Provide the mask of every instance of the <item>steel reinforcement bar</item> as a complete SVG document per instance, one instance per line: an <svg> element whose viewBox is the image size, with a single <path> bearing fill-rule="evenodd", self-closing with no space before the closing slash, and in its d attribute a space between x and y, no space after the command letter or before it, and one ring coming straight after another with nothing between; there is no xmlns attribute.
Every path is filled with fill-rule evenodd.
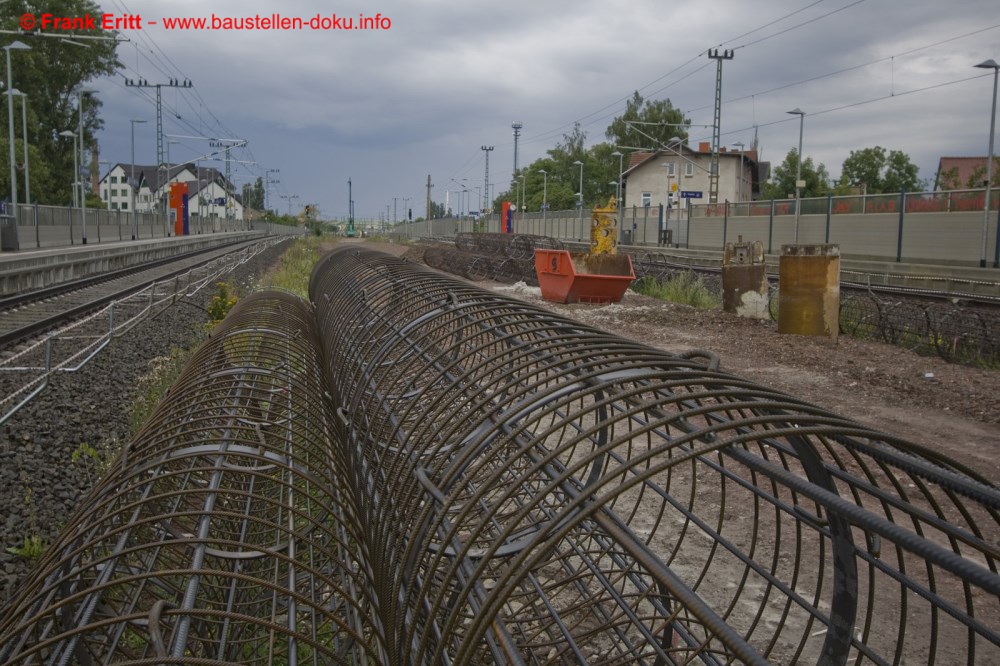
<svg viewBox="0 0 1000 666"><path fill-rule="evenodd" d="M316 314L295 297L269 292L242 301L196 355L149 422L86 499L0 618L0 663L374 664L991 663L1000 659L1000 577L997 573L1000 493L989 481L934 453L720 371L711 352L668 355L381 253L347 247L325 257L315 269L310 290Z"/></svg>
<svg viewBox="0 0 1000 666"><path fill-rule="evenodd" d="M264 293L242 300L195 355L148 422L84 501L10 604L0 612L0 664L385 664L379 618L363 551L364 541L341 450L331 445L332 407L320 359L315 320L307 303L284 293Z"/></svg>
<svg viewBox="0 0 1000 666"><path fill-rule="evenodd" d="M384 254L351 246L329 253L314 270L310 286L338 411L337 426L369 561L378 619L390 664L883 663L989 663L1000 661L1000 491L986 479L931 451L719 370L717 357L704 351L673 356Z"/></svg>

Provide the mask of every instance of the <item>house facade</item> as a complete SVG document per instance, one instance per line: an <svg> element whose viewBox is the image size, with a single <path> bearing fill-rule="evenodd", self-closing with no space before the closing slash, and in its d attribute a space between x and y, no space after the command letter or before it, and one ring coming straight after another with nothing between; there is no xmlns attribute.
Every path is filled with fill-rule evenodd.
<svg viewBox="0 0 1000 666"><path fill-rule="evenodd" d="M242 220L244 216L243 206L231 186L227 187L225 178L217 169L190 164L168 165L159 168L155 165L137 165L117 163L99 182L99 193L110 209L127 211L132 209L132 195L129 184L134 172L135 184L135 198L134 207L137 212L157 212L166 210L171 183L188 183L189 216L224 219L228 217L237 220Z"/></svg>
<svg viewBox="0 0 1000 666"><path fill-rule="evenodd" d="M683 144L670 145L670 150L632 153L625 175L624 205L628 207L662 206L674 210L684 210L691 204L709 203L712 154L709 143L701 143L696 151ZM756 151L737 151L721 148L719 155L719 202L751 201L759 191L759 184Z"/></svg>

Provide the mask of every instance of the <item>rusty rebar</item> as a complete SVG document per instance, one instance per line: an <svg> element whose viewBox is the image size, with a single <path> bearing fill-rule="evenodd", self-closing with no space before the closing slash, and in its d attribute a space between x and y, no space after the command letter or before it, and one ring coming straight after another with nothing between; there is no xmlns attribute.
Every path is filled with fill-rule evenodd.
<svg viewBox="0 0 1000 666"><path fill-rule="evenodd" d="M999 491L988 480L934 452L718 370L696 354L687 359L625 340L546 311L370 250L343 248L325 257L314 271L311 286L332 383L338 390L342 436L357 494L390 660L394 663L893 663L985 663L1000 660Z"/></svg>
<svg viewBox="0 0 1000 666"><path fill-rule="evenodd" d="M243 301L198 352L150 420L87 498L0 619L0 662L13 664L310 663L394 664L991 663L1000 660L1000 490L986 478L932 451L721 371L712 353L668 354L390 256L355 246L334 251L315 267L309 289L315 313L295 297L270 292Z"/></svg>
<svg viewBox="0 0 1000 666"><path fill-rule="evenodd" d="M243 300L197 352L149 420L84 501L0 618L0 664L214 663L267 664L383 663L382 639L356 512L341 455L330 445L332 408L319 357L314 318L307 304L294 296L265 292Z"/></svg>

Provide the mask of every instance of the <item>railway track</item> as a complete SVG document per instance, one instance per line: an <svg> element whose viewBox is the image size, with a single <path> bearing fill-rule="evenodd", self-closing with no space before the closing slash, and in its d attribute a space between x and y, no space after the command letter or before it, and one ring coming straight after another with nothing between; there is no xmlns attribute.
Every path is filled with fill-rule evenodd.
<svg viewBox="0 0 1000 666"><path fill-rule="evenodd" d="M281 239L274 238L230 245L145 267L126 275L108 276L106 280L90 284L67 284L60 288L29 294L19 303L7 301L8 309L0 313L0 425L46 389L52 377L60 373L73 373L85 366L116 337L124 334L145 318L154 317L175 303L189 303L195 294L212 286L240 264Z"/></svg>
<svg viewBox="0 0 1000 666"><path fill-rule="evenodd" d="M209 263L225 255L252 247L257 241L238 243L184 254L20 294L0 299L0 351L10 348L67 322L95 311L113 301L127 297L155 283L174 279L189 272L193 268Z"/></svg>

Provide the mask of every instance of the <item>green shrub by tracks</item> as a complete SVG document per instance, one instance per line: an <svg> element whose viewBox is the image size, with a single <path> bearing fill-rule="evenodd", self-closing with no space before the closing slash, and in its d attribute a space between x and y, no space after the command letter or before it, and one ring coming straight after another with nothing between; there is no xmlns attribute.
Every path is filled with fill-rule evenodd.
<svg viewBox="0 0 1000 666"><path fill-rule="evenodd" d="M264 278L260 286L264 289L273 288L291 292L308 299L308 290L309 280L313 267L320 257L322 251L321 247L324 243L329 241L319 237L311 236L294 240L292 245L280 258L275 269Z"/></svg>
<svg viewBox="0 0 1000 666"><path fill-rule="evenodd" d="M630 287L633 291L662 300L688 305L698 308L718 308L721 304L719 298L711 291L702 279L691 270L674 275L666 280L660 281L651 277L645 277L638 280Z"/></svg>

